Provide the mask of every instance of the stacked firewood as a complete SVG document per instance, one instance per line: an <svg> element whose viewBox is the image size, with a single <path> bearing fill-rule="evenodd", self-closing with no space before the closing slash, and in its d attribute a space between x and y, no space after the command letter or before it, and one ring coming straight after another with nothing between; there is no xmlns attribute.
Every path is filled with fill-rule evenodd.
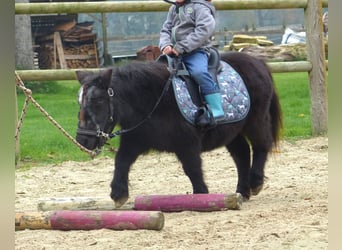
<svg viewBox="0 0 342 250"><path fill-rule="evenodd" d="M263 60L270 62L298 61L307 60L307 50L305 42L298 42L290 44L286 44L274 45L272 41L267 40L267 38L263 36L253 36L239 35L235 35L229 45L225 46L224 49L226 51L237 51L246 53L257 57ZM328 44L326 41L325 46L325 54L328 55Z"/></svg>
<svg viewBox="0 0 342 250"><path fill-rule="evenodd" d="M85 44L75 47L66 47L64 50L66 59L67 57L68 59L68 55L80 55L79 57L77 56L71 56L69 60L66 60L68 68L94 68L98 67L98 64L96 58L96 54L97 52L95 48L94 44Z"/></svg>
<svg viewBox="0 0 342 250"><path fill-rule="evenodd" d="M229 45L224 46L224 50L227 51L238 51L243 48L253 46L262 46L264 47L273 45L273 42L269 40L268 40L266 36L252 36L240 34L236 34L238 35L234 35L232 40L230 41Z"/></svg>
<svg viewBox="0 0 342 250"><path fill-rule="evenodd" d="M96 33L92 33L93 27L92 22L78 23L72 21L54 27L49 33L37 38L35 42L39 44L38 56L39 66L40 69L68 68L96 68L99 66L98 53L96 43Z"/></svg>

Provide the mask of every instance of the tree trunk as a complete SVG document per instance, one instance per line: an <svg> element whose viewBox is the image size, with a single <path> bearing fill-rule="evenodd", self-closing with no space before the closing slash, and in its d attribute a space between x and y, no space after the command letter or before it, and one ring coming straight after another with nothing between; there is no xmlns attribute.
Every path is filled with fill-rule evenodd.
<svg viewBox="0 0 342 250"><path fill-rule="evenodd" d="M31 19L29 15L15 15L15 45L16 43L15 60L16 68L23 69L34 69L34 60L32 43L31 28ZM30 0L16 0L15 3L28 3Z"/></svg>

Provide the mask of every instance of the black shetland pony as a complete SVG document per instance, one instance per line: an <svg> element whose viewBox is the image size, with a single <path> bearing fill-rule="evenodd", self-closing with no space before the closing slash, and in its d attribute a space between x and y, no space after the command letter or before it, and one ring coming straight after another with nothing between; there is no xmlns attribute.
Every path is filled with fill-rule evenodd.
<svg viewBox="0 0 342 250"><path fill-rule="evenodd" d="M117 68L103 70L97 73L86 71L77 71L77 77L81 85L79 96L80 109L78 129L76 138L79 143L92 150L103 146L107 139L120 134L120 144L115 159L115 166L114 177L111 183L111 197L117 206L123 205L127 200L129 195L128 186L128 177L130 168L138 156L151 149L175 153L182 165L184 171L191 181L193 188L193 193L208 193L208 189L203 179L201 153L223 146L227 148L237 167L238 179L236 191L248 200L251 194L256 196L262 188L264 181L264 166L272 147L277 145L282 124L282 115L280 105L271 74L266 64L262 61L246 54L236 52L222 53L220 58L229 64L240 74L246 85L250 96L251 106L249 113L243 120L206 129L196 127L186 121L180 112L175 99L172 86L166 91L164 87L170 77L170 73L166 65L160 62L136 62ZM111 133L116 124L122 126L119 133ZM251 160L251 149L253 153Z"/></svg>

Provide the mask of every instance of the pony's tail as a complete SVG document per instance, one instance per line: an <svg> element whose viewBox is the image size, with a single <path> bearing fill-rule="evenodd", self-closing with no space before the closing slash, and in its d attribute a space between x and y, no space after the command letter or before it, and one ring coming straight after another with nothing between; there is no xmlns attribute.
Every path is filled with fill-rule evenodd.
<svg viewBox="0 0 342 250"><path fill-rule="evenodd" d="M275 89L273 87L273 92L270 107L270 113L272 128L273 145L276 149L278 147L279 142L281 138L281 133L283 129L283 125L282 112L280 104L278 95Z"/></svg>

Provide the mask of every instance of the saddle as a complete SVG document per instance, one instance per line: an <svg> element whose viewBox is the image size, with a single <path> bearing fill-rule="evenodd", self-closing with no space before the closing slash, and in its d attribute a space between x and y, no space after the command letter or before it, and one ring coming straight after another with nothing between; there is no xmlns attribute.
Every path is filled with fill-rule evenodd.
<svg viewBox="0 0 342 250"><path fill-rule="evenodd" d="M183 62L181 62L178 66L176 77L178 77L185 81L187 87L191 97L194 103L198 106L202 106L205 104L200 93L199 87L191 77ZM220 72L222 70L222 66L220 62L220 55L217 49L210 47L209 49L208 70L211 76L217 84L218 83L217 76ZM168 64L169 68L174 69L177 64L176 60L178 59L165 55L161 55L157 60Z"/></svg>
<svg viewBox="0 0 342 250"><path fill-rule="evenodd" d="M222 104L225 114L225 118L217 123L218 124L232 123L244 119L249 111L250 105L250 100L248 92L244 83L240 75L228 64L220 59L220 53L214 48L210 48L209 53L208 70L221 92L223 102ZM172 84L177 104L184 118L193 125L197 126L196 122L199 115L206 111L207 107L201 95L199 86L191 77L183 62L178 58L171 57L167 55L162 55L156 60L160 62L166 63L171 70L176 70L176 73L172 80Z"/></svg>

